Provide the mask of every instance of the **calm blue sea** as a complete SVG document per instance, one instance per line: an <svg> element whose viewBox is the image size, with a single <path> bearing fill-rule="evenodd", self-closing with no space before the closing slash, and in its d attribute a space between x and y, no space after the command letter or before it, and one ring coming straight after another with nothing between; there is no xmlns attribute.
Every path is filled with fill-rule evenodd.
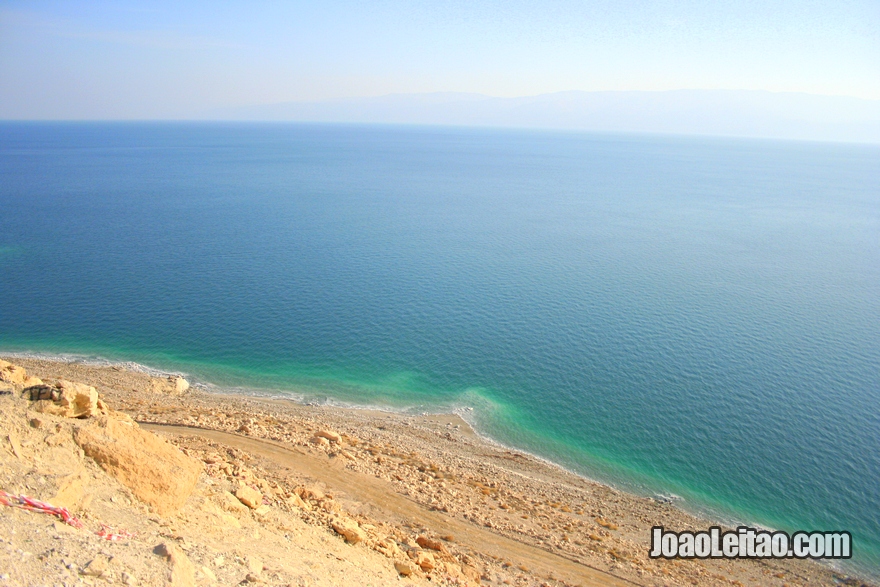
<svg viewBox="0 0 880 587"><path fill-rule="evenodd" d="M643 494L676 494L682 506L722 518L788 529L850 530L854 534L855 563L876 573L880 567L880 146L490 130L325 125L2 123L0 127L0 351L82 355L184 372L198 381L326 401L417 411L459 410L485 434L588 475Z"/></svg>

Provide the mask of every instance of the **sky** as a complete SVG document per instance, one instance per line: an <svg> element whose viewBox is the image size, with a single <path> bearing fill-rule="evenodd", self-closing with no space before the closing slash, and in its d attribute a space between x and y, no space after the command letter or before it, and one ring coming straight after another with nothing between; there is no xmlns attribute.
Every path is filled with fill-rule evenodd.
<svg viewBox="0 0 880 587"><path fill-rule="evenodd" d="M257 1L165 2L111 1L69 2L0 0L0 119L104 119L199 118L228 107L424 92L473 92L504 98L573 90L754 89L880 99L880 0L785 1L781 0L675 1L545 1L495 0L262 2Z"/></svg>

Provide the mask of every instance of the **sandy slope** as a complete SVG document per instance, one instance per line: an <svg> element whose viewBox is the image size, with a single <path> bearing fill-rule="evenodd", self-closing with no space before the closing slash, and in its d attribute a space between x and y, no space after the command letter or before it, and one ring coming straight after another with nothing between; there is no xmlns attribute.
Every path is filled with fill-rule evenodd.
<svg viewBox="0 0 880 587"><path fill-rule="evenodd" d="M10 585L102 583L165 585L175 568L199 585L247 582L281 585L517 584L528 585L836 585L848 579L816 563L792 561L661 561L647 558L650 526L702 529L710 525L663 503L628 495L578 477L533 458L483 441L455 416L415 417L346 409L300 406L289 402L243 398L188 390L182 393L167 381L119 368L18 359L14 362L46 381L62 378L95 386L107 404L141 422L140 427L168 439L203 468L195 488L179 510L161 517L80 450L76 428L91 425L87 421L39 414L40 428L32 427L33 403L19 398L21 386L6 386L15 393L0 396L1 489L52 501L72 476L83 479L81 492L69 505L87 526L79 531L44 515L3 507L0 564ZM111 543L93 534L102 523L134 533L135 537ZM102 553L110 561L101 577L82 575L85 565ZM231 495L243 487L263 495L253 509ZM357 534L352 545L339 532Z"/></svg>

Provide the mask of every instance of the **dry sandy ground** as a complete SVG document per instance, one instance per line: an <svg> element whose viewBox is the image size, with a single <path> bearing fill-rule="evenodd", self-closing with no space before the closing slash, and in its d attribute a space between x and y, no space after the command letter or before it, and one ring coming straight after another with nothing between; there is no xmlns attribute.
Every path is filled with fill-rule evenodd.
<svg viewBox="0 0 880 587"><path fill-rule="evenodd" d="M863 583L813 562L732 560L666 561L647 557L651 526L701 530L711 525L664 503L629 495L579 477L534 458L481 440L461 419L450 415L416 417L216 394L196 389L181 390L171 381L124 369L16 358L10 360L46 382L64 379L94 386L106 404L164 438L199 465L196 484L173 511L143 502L130 480L126 485L82 450L82 430L96 418L75 419L36 413L34 403L21 397L22 385L8 385L0 403L0 489L69 507L85 526L78 530L50 516L11 507L0 508L0 585L222 585L245 584L326 586L333 585L611 585L859 585ZM99 536L102 526L123 536L113 542Z"/></svg>

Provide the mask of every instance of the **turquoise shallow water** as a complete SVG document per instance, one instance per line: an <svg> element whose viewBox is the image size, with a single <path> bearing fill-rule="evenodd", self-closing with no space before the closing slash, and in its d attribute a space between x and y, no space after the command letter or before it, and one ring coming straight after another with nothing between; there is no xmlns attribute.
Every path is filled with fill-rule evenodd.
<svg viewBox="0 0 880 587"><path fill-rule="evenodd" d="M855 539L855 564L876 574L880 562L880 147L697 138L588 135L488 130L292 125L2 123L0 135L0 351L79 354L185 372L206 383L323 400L410 410L461 410L483 433L586 474L645 494L677 494L683 506L725 518L790 529L851 530Z"/></svg>

